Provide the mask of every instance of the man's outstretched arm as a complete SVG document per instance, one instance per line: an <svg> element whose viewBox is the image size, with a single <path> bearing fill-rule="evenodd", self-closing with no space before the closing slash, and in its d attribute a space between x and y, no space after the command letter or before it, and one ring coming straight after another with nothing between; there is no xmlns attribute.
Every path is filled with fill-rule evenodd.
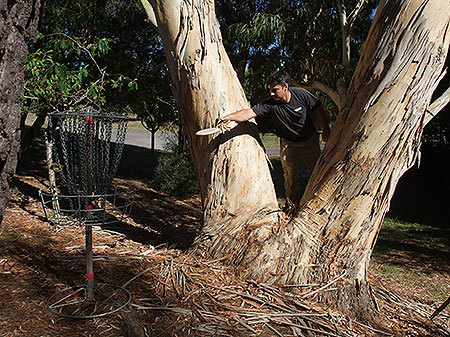
<svg viewBox="0 0 450 337"><path fill-rule="evenodd" d="M248 109L243 109L227 115L220 120L224 121L245 122L257 116L251 108L246 108Z"/></svg>
<svg viewBox="0 0 450 337"><path fill-rule="evenodd" d="M250 108L246 108L227 115L221 118L221 120L218 125L218 127L222 129L222 132L231 130L230 122L245 122L251 119L256 117L256 115L254 111Z"/></svg>

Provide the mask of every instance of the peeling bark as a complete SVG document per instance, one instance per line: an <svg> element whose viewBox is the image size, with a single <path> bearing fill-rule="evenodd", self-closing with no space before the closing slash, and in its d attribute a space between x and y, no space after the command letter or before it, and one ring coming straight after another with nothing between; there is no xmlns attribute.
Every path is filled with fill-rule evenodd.
<svg viewBox="0 0 450 337"><path fill-rule="evenodd" d="M424 121L424 126L425 126L450 102L450 86L441 96L432 103L428 109L427 108L426 115Z"/></svg>
<svg viewBox="0 0 450 337"><path fill-rule="evenodd" d="M360 289L367 288L367 268L376 239L399 178L415 163L420 147L420 141L423 130L425 114L433 93L438 83L449 45L450 3L427 1L385 1L380 4L363 53L350 86L347 100L335 124L333 132L308 186L302 202L303 213L319 215L322 219L317 229L318 243L314 248L313 260L309 262L320 267L310 271L308 278L317 281L326 281L335 277L343 270L348 272L347 284L355 296L370 297Z"/></svg>
<svg viewBox="0 0 450 337"><path fill-rule="evenodd" d="M264 154L258 142L257 131L253 123L241 123L229 133L216 138L194 136L197 129L213 126L219 116L248 106L241 87L223 49L211 1L153 1L153 4L172 76L174 91L181 112L184 129L190 144L202 191L205 225L195 244L196 248L213 258L221 258L255 280L278 284L325 283L335 280L339 291L323 293L323 300L332 302L343 309L371 315L371 296L367 278L368 263L383 219L400 176L413 165L417 157L424 124L424 115L440 76L449 44L450 2L385 0L381 2L359 63L327 145L315 168L302 201L299 215L290 222L282 222L278 216L275 196Z"/></svg>
<svg viewBox="0 0 450 337"><path fill-rule="evenodd" d="M150 3L146 0L141 0L141 4L142 4L150 22L156 27L157 27L157 24L155 14L153 8Z"/></svg>

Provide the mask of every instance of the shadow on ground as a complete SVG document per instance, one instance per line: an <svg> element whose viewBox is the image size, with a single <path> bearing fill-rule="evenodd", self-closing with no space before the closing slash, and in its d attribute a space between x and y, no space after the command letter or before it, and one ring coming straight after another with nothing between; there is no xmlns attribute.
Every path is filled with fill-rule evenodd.
<svg viewBox="0 0 450 337"><path fill-rule="evenodd" d="M151 181L159 158L166 153L157 151L153 152L147 149L125 144L122 157L114 183L123 190L126 185L133 185L136 190L131 218L138 226L132 225L122 222L102 226L102 228L121 233L133 241L154 246L165 245L182 249L186 249L190 247L197 234L201 224L202 215L200 198L198 196L182 199L152 189ZM45 158L45 149L42 139L38 139L24 155L18 166L17 173L18 177L13 181L13 185L24 197L24 203L31 198L39 199L39 188L48 187L48 176ZM46 221L41 215L33 214L35 216L39 216L41 220ZM33 179L23 178L27 176L33 177Z"/></svg>
<svg viewBox="0 0 450 337"><path fill-rule="evenodd" d="M191 245L201 224L201 203L198 197L182 199L171 196L152 189L151 181L159 159L165 153L125 144L120 165L116 176L119 181L126 180L132 181L138 191L135 201L133 218L136 222L147 228L147 232L133 234L128 230L128 235L138 241L149 240L152 245L166 244L184 249ZM450 208L448 204L450 197L450 177L446 160L450 155L450 151L433 148L423 148L420 168L415 167L406 172L399 182L393 197L388 216L403 221L422 223L442 230L448 234L450 227ZM45 150L42 138L38 138L23 156L19 163L17 171L30 175L45 184L48 175L45 164ZM271 161L271 173L278 198L284 198L283 178L281 164L278 156L272 156ZM15 181L15 186L25 194L36 199L38 189L32 186L25 186L23 182ZM303 189L306 184L303 177L301 183ZM123 232L127 232L127 228L123 228Z"/></svg>

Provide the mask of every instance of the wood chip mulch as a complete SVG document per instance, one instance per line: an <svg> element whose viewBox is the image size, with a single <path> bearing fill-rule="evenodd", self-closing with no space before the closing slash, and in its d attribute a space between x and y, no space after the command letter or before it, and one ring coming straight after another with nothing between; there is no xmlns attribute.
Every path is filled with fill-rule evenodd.
<svg viewBox="0 0 450 337"><path fill-rule="evenodd" d="M129 305L121 311L104 317L89 319L62 318L48 310L48 298L60 289L84 282L84 228L76 226L52 226L47 223L39 200L16 190L7 209L0 231L0 336L210 336L446 336L450 336L450 314L446 309L432 320L428 319L437 307L410 301L398 295L377 277L371 277L372 285L379 308L376 319L382 325L357 321L315 302L315 298L320 292L329 290L327 285L301 285L294 287L281 287L240 279L229 266L225 266L219 261L206 260L166 245L155 246L131 239L130 230L154 232L155 230L129 219L113 228L94 227L94 268L97 281L124 286L131 292L132 299ZM25 177L17 177L24 183L39 185L36 181L31 182Z"/></svg>

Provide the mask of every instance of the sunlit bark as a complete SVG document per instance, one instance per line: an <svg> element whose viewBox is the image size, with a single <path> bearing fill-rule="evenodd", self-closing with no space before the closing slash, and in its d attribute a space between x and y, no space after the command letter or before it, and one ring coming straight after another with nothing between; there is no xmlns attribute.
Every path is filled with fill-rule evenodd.
<svg viewBox="0 0 450 337"><path fill-rule="evenodd" d="M195 132L200 129L213 126L219 116L248 106L245 96L223 48L212 1L154 0L152 4L163 41L172 78L173 86L201 185L205 225L194 246L207 255L234 264L241 273L257 280L280 284L336 281L339 292L328 292L326 297L342 308L371 309L367 275L369 260L383 219L400 176L415 162L420 145L425 113L441 73L449 42L450 2L414 0L410 1L391 0L381 1L362 55L331 136L311 178L302 201L299 215L290 222L279 222L275 195L264 153L258 144L257 131L253 123L241 124L224 137L196 137Z"/></svg>
<svg viewBox="0 0 450 337"><path fill-rule="evenodd" d="M199 179L205 212L204 217L205 226L215 227L219 222L247 213L251 210L262 209L272 210L277 208L277 202L265 153L260 144L256 125L252 122L239 125L226 135L202 137L194 135L199 129L215 126L220 116L249 106L242 88L222 44L220 30L215 15L213 2L197 0L193 1L178 0L180 1L151 1L165 50L167 61L171 72L173 89L181 114L184 133L190 145L192 155Z"/></svg>

